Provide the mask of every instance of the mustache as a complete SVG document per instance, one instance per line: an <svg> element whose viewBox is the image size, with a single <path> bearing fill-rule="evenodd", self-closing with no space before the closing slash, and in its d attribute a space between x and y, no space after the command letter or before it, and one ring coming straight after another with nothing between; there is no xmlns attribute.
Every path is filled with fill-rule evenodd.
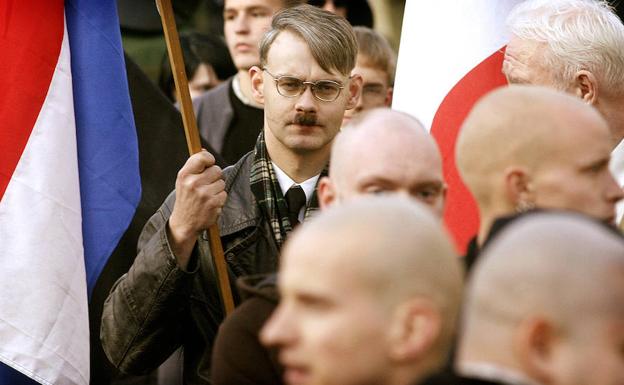
<svg viewBox="0 0 624 385"><path fill-rule="evenodd" d="M317 117L315 113L301 113L294 116L293 123L298 125L307 126L311 126L318 125L318 122Z"/></svg>

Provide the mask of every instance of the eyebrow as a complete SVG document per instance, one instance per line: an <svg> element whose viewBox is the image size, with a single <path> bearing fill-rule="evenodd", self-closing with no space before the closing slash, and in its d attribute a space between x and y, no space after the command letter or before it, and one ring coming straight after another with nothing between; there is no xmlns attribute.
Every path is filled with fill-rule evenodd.
<svg viewBox="0 0 624 385"><path fill-rule="evenodd" d="M298 80L303 81L314 82L314 83L322 81L331 81L339 84L344 87L344 84L342 80L330 78L325 78L313 80L308 80L304 77L300 77L294 74L288 74L278 73L280 72L273 74L274 75L276 79L284 77L284 78L288 77L289 78L294 78Z"/></svg>
<svg viewBox="0 0 624 385"><path fill-rule="evenodd" d="M393 180L385 178L384 176L372 176L366 178L361 181L360 186L365 187L374 184L378 184L395 186L396 184ZM437 180L430 179L430 180L421 181L408 188L411 190L430 187L441 188L444 186L444 182Z"/></svg>
<svg viewBox="0 0 624 385"><path fill-rule="evenodd" d="M603 158L592 162L586 165L581 168L583 171L587 171L592 169L595 168L604 168L608 167L610 161L610 157L606 157L608 158Z"/></svg>
<svg viewBox="0 0 624 385"><path fill-rule="evenodd" d="M322 295L322 293L302 292L301 291L294 293L293 298L296 302L307 305L320 306L324 307L328 307L334 304L334 303L331 299L327 297Z"/></svg>
<svg viewBox="0 0 624 385"><path fill-rule="evenodd" d="M265 11L269 12L270 11L269 7L262 5L251 5L253 6L245 7L241 10L247 12L260 11ZM230 7L231 8L224 8L223 13L223 14L230 13L238 13L240 10L239 9Z"/></svg>
<svg viewBox="0 0 624 385"><path fill-rule="evenodd" d="M384 84L383 84L379 82L366 82L366 80L363 84L363 87L384 87Z"/></svg>

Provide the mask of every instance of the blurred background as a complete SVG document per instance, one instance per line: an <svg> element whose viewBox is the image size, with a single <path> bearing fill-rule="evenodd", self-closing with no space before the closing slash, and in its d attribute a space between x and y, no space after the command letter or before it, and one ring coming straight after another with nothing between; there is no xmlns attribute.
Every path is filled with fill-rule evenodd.
<svg viewBox="0 0 624 385"><path fill-rule="evenodd" d="M161 67L166 50L160 18L157 12L154 0L118 0L118 7L124 48L127 53L154 82L158 83L161 71ZM328 2L327 7L346 8L347 18L355 25L364 25L374 28L388 39L394 49L398 50L405 0L345 0L329 1L309 0L311 4L321 6ZM196 32L210 36L223 38L223 0L174 0L173 5L179 31Z"/></svg>

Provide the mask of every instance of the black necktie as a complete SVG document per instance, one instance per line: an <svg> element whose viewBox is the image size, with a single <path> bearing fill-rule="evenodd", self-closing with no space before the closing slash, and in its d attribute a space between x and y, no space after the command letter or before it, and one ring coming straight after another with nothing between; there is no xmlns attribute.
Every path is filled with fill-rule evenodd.
<svg viewBox="0 0 624 385"><path fill-rule="evenodd" d="M299 223L298 216L301 209L306 203L306 197L304 192L302 188L298 185L294 185L289 188L285 195L285 199L288 207L288 215L291 226L294 229Z"/></svg>

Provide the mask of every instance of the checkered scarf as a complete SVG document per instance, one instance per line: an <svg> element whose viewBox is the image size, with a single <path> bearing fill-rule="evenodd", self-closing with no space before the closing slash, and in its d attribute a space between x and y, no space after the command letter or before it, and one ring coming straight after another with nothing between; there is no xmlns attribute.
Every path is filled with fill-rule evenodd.
<svg viewBox="0 0 624 385"><path fill-rule="evenodd" d="M261 132L257 141L254 152L254 160L251 168L250 187L263 214L269 221L278 247L281 247L288 233L292 230L292 226L289 220L287 204L274 171L268 154L266 150L266 145L263 132ZM318 203L316 188L305 210L304 221L318 209ZM328 173L327 165L321 173L320 177L326 176Z"/></svg>

